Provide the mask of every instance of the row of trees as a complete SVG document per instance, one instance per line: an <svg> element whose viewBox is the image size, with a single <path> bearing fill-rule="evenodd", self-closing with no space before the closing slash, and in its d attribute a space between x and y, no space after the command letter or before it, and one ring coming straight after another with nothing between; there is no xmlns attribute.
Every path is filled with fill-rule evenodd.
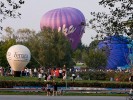
<svg viewBox="0 0 133 100"><path fill-rule="evenodd" d="M71 47L71 45L68 39L67 40L63 33L61 33L56 30L51 30L50 28L46 28L42 31L37 33L33 30L27 29L20 29L16 31L13 29L9 27L8 27L4 30L6 31L6 35L2 35L0 45L0 66L2 66L7 67L8 65L6 58L6 53L9 47L16 44L21 44L26 46L30 49L31 53L31 60L29 64L28 63L28 67L38 67L42 66L49 67L55 67L53 66L61 67L65 64L67 67L71 67L75 65L77 61L78 62L83 62L87 66L90 68L102 68L100 67L101 65L104 69L105 68L106 62L106 57L104 53L105 52L100 51L95 49L97 45L98 41L93 41L89 47L85 46L80 43L77 49L76 50L72 50Z"/></svg>

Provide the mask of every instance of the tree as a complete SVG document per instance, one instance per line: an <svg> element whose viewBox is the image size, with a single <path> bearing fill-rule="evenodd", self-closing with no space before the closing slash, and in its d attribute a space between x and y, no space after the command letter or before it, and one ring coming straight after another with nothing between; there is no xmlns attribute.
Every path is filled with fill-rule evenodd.
<svg viewBox="0 0 133 100"><path fill-rule="evenodd" d="M13 29L10 27L8 27L5 29L6 35L3 34L1 35L0 50L1 48L0 52L1 56L0 54L0 65L4 67L7 67L8 65L8 63L6 59L6 53L10 46L17 44L21 44L26 46L30 49L31 53L31 55L34 49L32 50L28 47L31 47L29 46L34 44L30 43L32 38L35 42L36 39L34 39L35 35L35 31L34 30L26 29L28 28L22 29L17 30L17 32ZM31 65L37 66L39 65L35 59L34 59L32 55L30 63L27 65L29 68L33 66Z"/></svg>
<svg viewBox="0 0 133 100"><path fill-rule="evenodd" d="M4 35L1 36L0 47L0 66L7 68L9 64L8 63L6 57L7 49L8 51L9 47L15 44L16 44L15 38L13 36L14 31L11 27L7 27L5 30L5 31L7 35L6 36Z"/></svg>
<svg viewBox="0 0 133 100"><path fill-rule="evenodd" d="M38 60L34 57L37 56L38 53L34 51L37 51L38 46L39 42L39 40L37 40L37 36L36 35L37 33L33 30L31 30L27 28L22 28L24 29L18 29L17 32L14 33L14 38L15 36L16 43L24 45L30 49L31 55L31 59L27 66L29 68L38 67L42 66L42 64L38 62Z"/></svg>
<svg viewBox="0 0 133 100"><path fill-rule="evenodd" d="M76 63L78 62L82 62L82 54L81 49L76 49L73 53L74 56L73 57Z"/></svg>
<svg viewBox="0 0 133 100"><path fill-rule="evenodd" d="M93 49L97 48L99 41L100 40L95 40L91 42L89 46L89 49Z"/></svg>
<svg viewBox="0 0 133 100"><path fill-rule="evenodd" d="M35 32L35 31L27 29L19 29L16 33L16 31L9 27L5 28L7 36L2 35L2 40L0 46L1 50L0 53L1 53L0 57L1 63L3 62L2 66L5 62L5 66L9 65L8 64L6 60L6 55L5 57L8 48L13 45L17 44L21 44L24 45L29 48L29 49L31 53L31 60L29 64L27 65L29 68L32 67L41 67L39 66L55 67L53 66L61 67L65 64L67 67L71 67L73 65L73 61L71 55L72 55L72 51L71 46L69 40L65 37L63 33L60 33L56 30L51 30L50 28L46 28L42 31L38 33Z"/></svg>
<svg viewBox="0 0 133 100"><path fill-rule="evenodd" d="M12 35L11 28L9 28L8 27L7 32L8 30L7 35L6 37L2 37L2 39L0 43L0 66L7 68L9 64L8 63L6 57L7 49L8 51L9 47L16 44L16 42L14 38L12 38ZM8 33L8 32L9 32L10 33Z"/></svg>
<svg viewBox="0 0 133 100"><path fill-rule="evenodd" d="M99 5L103 5L105 8L109 9L110 13L101 12L95 13L97 12L91 12L92 16L93 14L93 19L92 19L89 21L91 28L95 29L97 32L98 33L106 33L108 35L120 34L124 34L126 33L127 35L131 35L133 32L133 1L131 0L101 0L99 3ZM130 21L130 24L127 28L127 22L129 23Z"/></svg>
<svg viewBox="0 0 133 100"><path fill-rule="evenodd" d="M44 54L47 54L52 55L50 59L49 57L50 62L51 62L55 65L59 66L63 66L64 64L68 66L70 66L72 61L71 55L72 51L70 43L66 37L65 37L63 33L61 33L56 30L52 31L51 29L51 32L49 28L47 31L49 31L49 32L44 34L44 41L45 39L44 43L46 44L49 51L46 53Z"/></svg>
<svg viewBox="0 0 133 100"><path fill-rule="evenodd" d="M85 57L85 62L88 67L94 69L105 69L106 64L107 62L107 58L104 52L103 52L99 50L90 49L88 53L87 54L86 59Z"/></svg>
<svg viewBox="0 0 133 100"><path fill-rule="evenodd" d="M1 17L0 15L0 21L1 23L6 19L10 17L11 18L20 18L21 14L20 12L17 12L18 9L22 7L20 6L24 4L24 0L16 0L18 1L14 0L16 1L12 0L1 0L0 3L0 13ZM0 26L0 29L3 30L3 28L4 27Z"/></svg>
<svg viewBox="0 0 133 100"><path fill-rule="evenodd" d="M80 62L84 63L84 57L86 54L87 49L88 51L88 46L83 45L81 42L80 42L77 48L75 48L77 49L73 51L72 57L75 63Z"/></svg>
<svg viewBox="0 0 133 100"><path fill-rule="evenodd" d="M67 66L71 66L72 64L72 56L71 58L72 51L71 46L69 40L65 37L63 33L58 32L57 30L53 30L49 28L44 28L44 30L40 32L35 36L37 37L31 40L33 41L29 42L33 45L30 45L31 50L34 50L32 51L34 56L38 61L39 62L44 66L48 66L46 67L53 66L51 67L56 66L60 67L63 66L65 64Z"/></svg>

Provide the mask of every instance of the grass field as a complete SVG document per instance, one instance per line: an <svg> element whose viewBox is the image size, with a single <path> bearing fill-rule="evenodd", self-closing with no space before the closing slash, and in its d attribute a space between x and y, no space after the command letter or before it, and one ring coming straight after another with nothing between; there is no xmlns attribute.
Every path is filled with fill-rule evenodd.
<svg viewBox="0 0 133 100"><path fill-rule="evenodd" d="M19 77L7 76L0 76L0 81L38 81L38 78L36 77ZM42 81L43 81L43 80L42 79Z"/></svg>
<svg viewBox="0 0 133 100"><path fill-rule="evenodd" d="M108 93L108 94L94 93L64 93L63 96L127 96L127 94L114 94ZM42 95L46 96L46 92L20 92L6 91L0 91L0 95ZM59 95L58 94L58 96L59 96Z"/></svg>

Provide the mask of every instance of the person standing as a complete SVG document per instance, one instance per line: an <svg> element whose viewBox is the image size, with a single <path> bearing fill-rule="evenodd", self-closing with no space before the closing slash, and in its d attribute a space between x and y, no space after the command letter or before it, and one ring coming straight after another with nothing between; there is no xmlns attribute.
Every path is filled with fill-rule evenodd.
<svg viewBox="0 0 133 100"><path fill-rule="evenodd" d="M47 81L49 81L53 79L52 75L51 74L50 72L47 78Z"/></svg>
<svg viewBox="0 0 133 100"><path fill-rule="evenodd" d="M44 81L47 81L47 78L48 76L46 72L43 77L44 77Z"/></svg>
<svg viewBox="0 0 133 100"><path fill-rule="evenodd" d="M59 70L59 78L63 78L62 72L63 72L61 68Z"/></svg>
<svg viewBox="0 0 133 100"><path fill-rule="evenodd" d="M53 96L55 96L56 95L57 97L57 91L58 93L57 88L57 83L55 82L53 82Z"/></svg>
<svg viewBox="0 0 133 100"><path fill-rule="evenodd" d="M72 81L74 81L76 76L75 77L75 73L73 73L72 76Z"/></svg>
<svg viewBox="0 0 133 100"><path fill-rule="evenodd" d="M47 96L50 96L51 94L50 87L51 87L50 83L47 83Z"/></svg>
<svg viewBox="0 0 133 100"><path fill-rule="evenodd" d="M131 88L129 92L130 95L133 95L133 89Z"/></svg>
<svg viewBox="0 0 133 100"><path fill-rule="evenodd" d="M34 77L37 77L37 70L38 69L34 68Z"/></svg>
<svg viewBox="0 0 133 100"><path fill-rule="evenodd" d="M42 77L42 73L40 71L38 74L38 80L41 81Z"/></svg>

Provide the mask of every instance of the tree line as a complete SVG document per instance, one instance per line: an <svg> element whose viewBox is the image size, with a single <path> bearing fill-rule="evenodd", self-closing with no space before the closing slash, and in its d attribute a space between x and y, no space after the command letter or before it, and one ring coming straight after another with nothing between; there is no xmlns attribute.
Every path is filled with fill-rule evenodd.
<svg viewBox="0 0 133 100"><path fill-rule="evenodd" d="M106 64L106 57L105 53L99 50L95 50L97 46L98 42L98 40L94 41L89 45L91 46L86 46L81 43L79 45L76 50L72 50L71 45L69 41L64 35L63 33L59 32L56 30L52 30L49 28L43 28L45 29L39 32L35 32L34 30L26 29L28 28L23 29L19 29L16 31L10 27L7 27L5 30L6 34L5 32L6 35L1 35L0 48L0 66L7 67L9 66L7 61L6 58L6 53L10 46L17 44L21 44L26 46L27 47L28 47L31 52L31 59L28 65L26 66L29 68L31 68L43 66L47 68L52 67L61 67L64 65L66 65L68 69L69 68L75 66L77 62L82 62L87 67L95 69L95 68L98 69L102 67L105 68Z"/></svg>

